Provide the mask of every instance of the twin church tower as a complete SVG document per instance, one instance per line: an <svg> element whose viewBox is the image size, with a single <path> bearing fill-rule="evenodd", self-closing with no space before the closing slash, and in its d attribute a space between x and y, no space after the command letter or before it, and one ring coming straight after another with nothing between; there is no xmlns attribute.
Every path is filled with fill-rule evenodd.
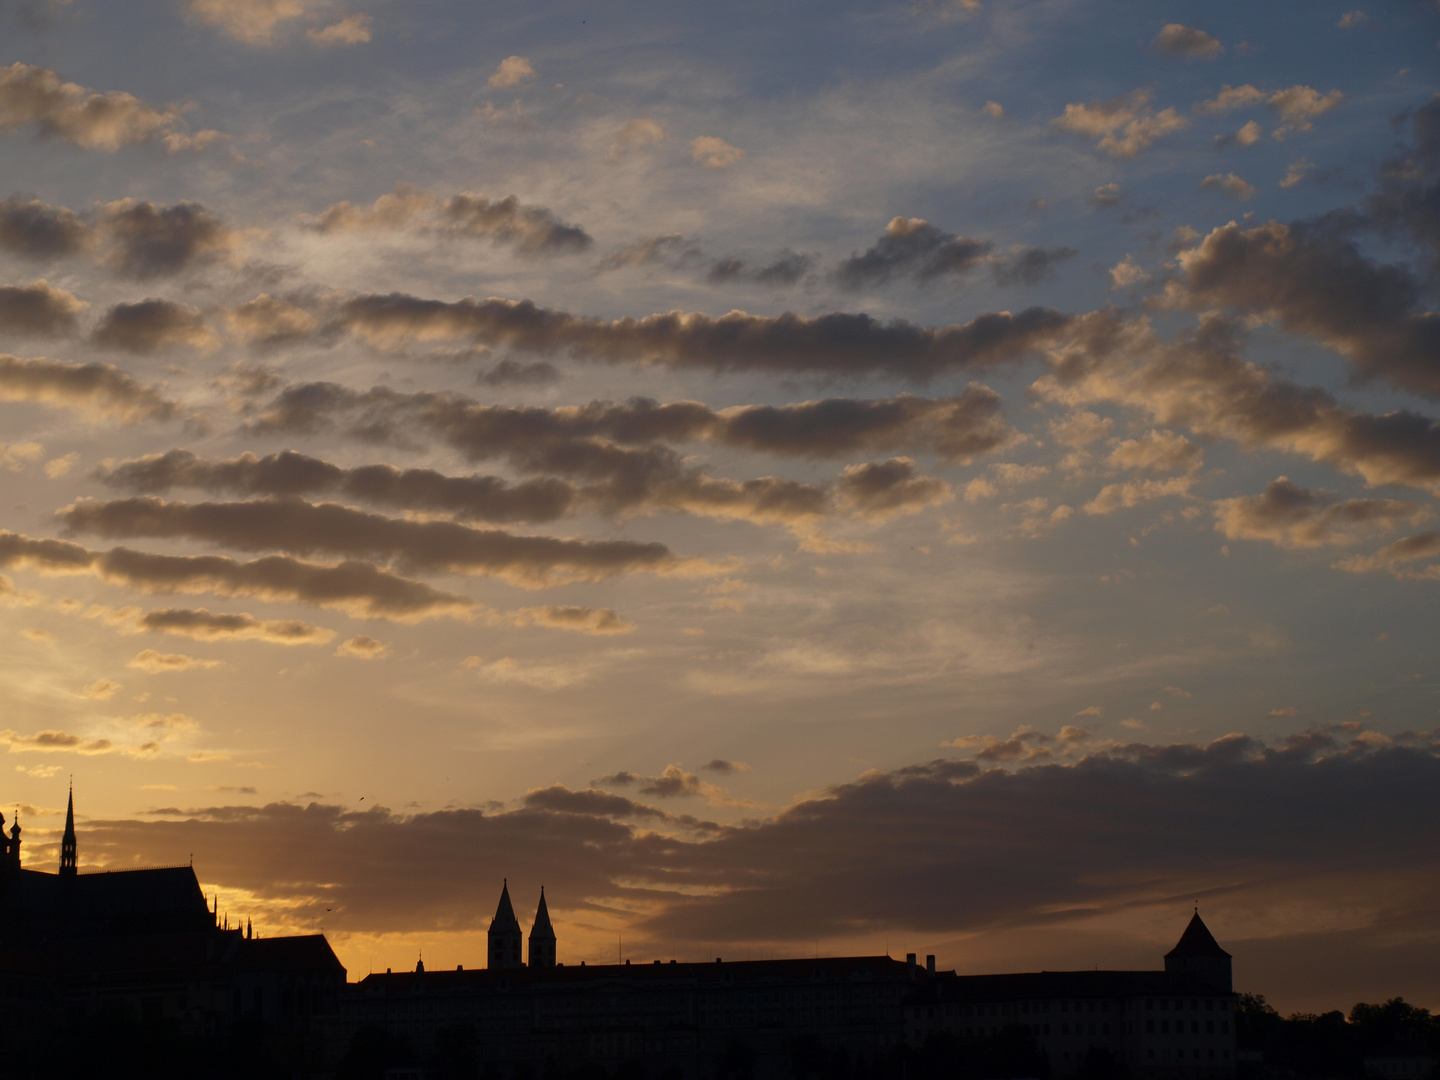
<svg viewBox="0 0 1440 1080"><path fill-rule="evenodd" d="M526 966L521 955L522 931L509 896L507 879L502 887L502 894L488 932L488 951L487 966L492 969L501 968L520 968ZM529 951L528 964L529 968L552 968L556 966L556 937L549 915L542 886L537 912L529 936Z"/></svg>

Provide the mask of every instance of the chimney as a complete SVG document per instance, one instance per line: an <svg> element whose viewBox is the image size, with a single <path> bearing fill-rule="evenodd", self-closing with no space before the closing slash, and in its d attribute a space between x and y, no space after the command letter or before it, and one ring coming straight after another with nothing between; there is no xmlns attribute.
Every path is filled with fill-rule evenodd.
<svg viewBox="0 0 1440 1080"><path fill-rule="evenodd" d="M926 956L926 969L928 974L933 976L936 971L936 964L935 957L932 953Z"/></svg>
<svg viewBox="0 0 1440 1080"><path fill-rule="evenodd" d="M915 978L916 970L916 953L906 953L907 974L911 979Z"/></svg>

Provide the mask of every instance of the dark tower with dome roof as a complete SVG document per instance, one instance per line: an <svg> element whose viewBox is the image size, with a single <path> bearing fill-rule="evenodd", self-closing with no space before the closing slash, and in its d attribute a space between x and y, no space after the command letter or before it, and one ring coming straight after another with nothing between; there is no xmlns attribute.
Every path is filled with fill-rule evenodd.
<svg viewBox="0 0 1440 1080"><path fill-rule="evenodd" d="M1199 916L1197 907L1189 923L1176 945L1164 958L1166 972L1191 974L1202 979L1211 986L1224 993L1232 993L1232 956L1222 949Z"/></svg>

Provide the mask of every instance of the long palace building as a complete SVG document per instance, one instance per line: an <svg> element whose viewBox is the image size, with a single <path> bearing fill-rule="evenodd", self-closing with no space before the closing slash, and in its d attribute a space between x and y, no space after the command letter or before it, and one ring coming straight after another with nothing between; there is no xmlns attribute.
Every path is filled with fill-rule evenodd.
<svg viewBox="0 0 1440 1080"><path fill-rule="evenodd" d="M629 1063L666 1078L710 1077L742 1062L758 1076L807 1076L805 1060L819 1077L844 1073L833 1064L839 1056L851 1066L938 1043L960 1058L971 1052L1033 1054L1036 1071L1010 1075L1124 1075L1182 1080L1219 1080L1236 1072L1231 961L1196 912L1160 970L1053 972L968 976L936 971L933 958L871 956L806 959L566 966L557 962L556 939L543 892L529 938L529 964L521 962L522 931L505 884L489 931L487 968L373 973L353 986L331 1036L339 1047L368 1027L404 1039L423 1060L457 1032L469 1033L479 1059L502 1076L540 1075L547 1067L573 1068L588 1064L619 1071Z"/></svg>

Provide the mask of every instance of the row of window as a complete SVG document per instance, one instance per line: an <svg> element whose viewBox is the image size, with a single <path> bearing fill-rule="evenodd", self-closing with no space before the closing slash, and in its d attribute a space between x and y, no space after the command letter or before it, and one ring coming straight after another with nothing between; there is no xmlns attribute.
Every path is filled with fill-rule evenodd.
<svg viewBox="0 0 1440 1080"><path fill-rule="evenodd" d="M1167 1034L1171 1032L1171 1021L1167 1019L1158 1020L1160 1034ZM1216 1021L1212 1020L1204 1021L1206 1034L1216 1034ZM1174 1022L1174 1032L1178 1034L1185 1032L1185 1021L1177 1018ZM1156 1033L1157 1021L1152 1019L1145 1022L1146 1028L1146 1033ZM1201 1021L1192 1019L1189 1028L1191 1034L1199 1034ZM1219 1024L1219 1031L1223 1034L1229 1034L1230 1026L1228 1020L1221 1020ZM1131 1029L1127 1022L1127 1031Z"/></svg>

